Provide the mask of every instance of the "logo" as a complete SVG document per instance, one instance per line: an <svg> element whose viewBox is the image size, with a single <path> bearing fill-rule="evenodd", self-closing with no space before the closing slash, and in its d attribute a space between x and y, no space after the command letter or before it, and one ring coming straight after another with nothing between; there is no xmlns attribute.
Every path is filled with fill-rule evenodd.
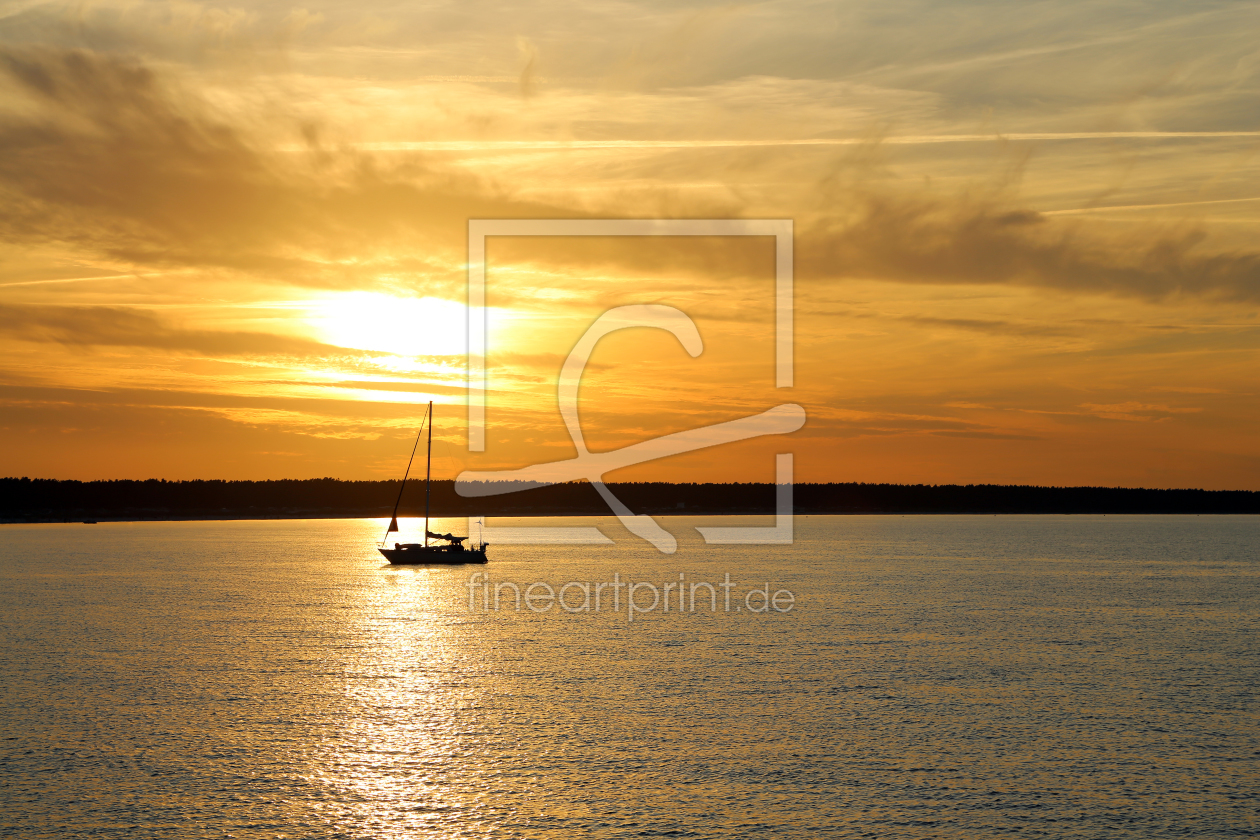
<svg viewBox="0 0 1260 840"><path fill-rule="evenodd" d="M583 371L600 338L618 330L633 327L657 328L671 333L693 358L700 355L704 345L694 321L679 309L658 303L614 307L597 318L575 345L560 370L557 388L558 405L578 457L510 470L461 472L455 483L460 496L475 497L519 492L521 488L584 479L590 482L627 529L664 553L674 553L677 540L650 516L635 514L611 492L602 477L613 470L691 451L752 438L790 433L802 427L807 417L801 405L783 403L754 415L659 437L600 454L587 450L579 417L577 397ZM793 383L793 323L792 220L470 220L468 232L468 451L485 451L485 417L487 320L485 311L486 237L493 236L773 236L775 243L775 387L790 388ZM707 544L776 544L792 542L792 453L776 454L776 513L773 527L696 527ZM594 527L485 528L487 543L610 543L610 539Z"/></svg>

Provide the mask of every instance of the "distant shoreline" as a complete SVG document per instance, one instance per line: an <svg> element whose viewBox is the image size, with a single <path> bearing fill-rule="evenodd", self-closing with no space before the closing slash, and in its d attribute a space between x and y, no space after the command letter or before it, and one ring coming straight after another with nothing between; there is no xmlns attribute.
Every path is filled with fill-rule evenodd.
<svg viewBox="0 0 1260 840"><path fill-rule="evenodd" d="M0 478L0 524L99 521L191 521L378 518L390 516L399 495L399 481L345 481L329 479L257 481L65 481L48 479ZM913 485L840 483L793 485L792 508L796 515L885 515L1260 514L1260 492L1138 488L1046 487L1019 485ZM494 517L609 516L613 514L590 483L512 486L510 492L473 498L457 496L452 481L433 481L430 508L433 517L489 516ZM721 484L610 483L607 487L635 513L657 516L772 515L778 494L773 484ZM409 482L398 510L399 517L420 517L424 510L424 487Z"/></svg>
<svg viewBox="0 0 1260 840"><path fill-rule="evenodd" d="M387 514L375 516L333 515L220 516L190 517L110 518L92 520L34 519L16 520L0 519L0 527L8 525L63 524L123 524L147 522L245 522L286 521L323 521L357 519L389 519ZM1064 516L1260 516L1260 512L1233 512L1185 513L1151 512L1147 513L1083 512L1062 513L1058 512L972 512L870 511L827 513L797 511L793 515L798 518L832 516L928 516L951 517L976 516ZM503 514L487 515L486 519L524 518L615 518L615 514L610 511L603 514L591 513L569 514ZM761 512L752 513L709 512L650 514L658 519L674 517L759 516L774 516L773 512ZM432 514L434 519L463 517L447 514ZM418 517L400 514L399 518L413 519Z"/></svg>

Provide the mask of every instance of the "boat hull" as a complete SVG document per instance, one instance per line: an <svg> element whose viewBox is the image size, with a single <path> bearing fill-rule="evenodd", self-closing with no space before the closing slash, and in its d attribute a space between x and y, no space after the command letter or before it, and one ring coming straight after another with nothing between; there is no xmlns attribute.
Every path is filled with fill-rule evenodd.
<svg viewBox="0 0 1260 840"><path fill-rule="evenodd" d="M393 548L378 548L381 554L393 565L449 565L482 564L487 562L486 546L468 549L462 547L442 546L397 546Z"/></svg>

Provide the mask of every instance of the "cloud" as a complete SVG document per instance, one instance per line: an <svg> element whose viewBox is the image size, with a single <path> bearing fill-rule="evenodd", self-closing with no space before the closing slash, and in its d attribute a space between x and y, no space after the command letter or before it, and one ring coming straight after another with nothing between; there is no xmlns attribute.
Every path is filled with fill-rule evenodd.
<svg viewBox="0 0 1260 840"><path fill-rule="evenodd" d="M1122 233L1092 230L1079 224L1054 222L999 195L948 199L925 193L898 194L867 191L849 212L820 218L800 231L797 269L802 276L874 278L909 282L972 284L1008 283L1082 292L1091 292L1159 299L1181 296L1198 296L1237 301L1260 301L1260 251L1213 252L1204 245L1205 233L1199 228L1150 226Z"/></svg>
<svg viewBox="0 0 1260 840"><path fill-rule="evenodd" d="M274 393L239 394L186 389L113 387L105 384L98 388L57 387L25 384L11 384L0 379L0 404L13 406L40 405L143 407L184 410L259 412L272 410L315 418L311 423L325 426L338 418L349 425L377 430L384 428L399 430L414 429L418 419L425 411L414 402L348 400L331 397L309 397L278 395Z"/></svg>
<svg viewBox="0 0 1260 840"><path fill-rule="evenodd" d="M86 307L0 304L0 332L21 340L79 346L112 346L152 348L178 352L228 356L261 355L312 357L362 356L371 354L300 338L257 332L189 330L171 326L143 309L124 307Z"/></svg>
<svg viewBox="0 0 1260 840"><path fill-rule="evenodd" d="M1170 419L1171 415L1203 412L1203 408L1193 407L1171 407L1165 404L1146 404L1132 401L1115 404L1081 404L1080 408L1084 409L1085 413L1106 419L1139 422L1161 421Z"/></svg>
<svg viewBox="0 0 1260 840"><path fill-rule="evenodd" d="M816 190L826 198L797 193L795 273L802 285L860 279L930 284L1004 284L1156 300L1199 298L1222 301L1260 302L1260 251L1213 247L1203 227L1189 224L1140 223L1120 230L1067 217L1051 218L1025 206L1014 186L981 186L969 192L943 193L932 188L898 188L876 183L868 165L856 160L842 165L838 183L815 183ZM515 263L519 269L541 273L550 268L561 283L564 270L581 270L584 286L610 305L628 288L638 295L697 287L696 281L738 292L773 275L773 247L766 238L672 237L649 241L636 237L585 237L564 241L557 238L507 240L490 244L491 265ZM748 216L747 209L736 204L696 203L691 214L684 205L668 215ZM975 320L954 325L978 329L1001 327ZM627 273L635 277L632 287L625 284ZM562 305L563 301L546 300L548 307Z"/></svg>
<svg viewBox="0 0 1260 840"><path fill-rule="evenodd" d="M1018 322L1006 320L982 319L945 318L918 316L892 316L896 319L926 326L948 328L994 334L1023 336L1030 335L1057 336L1073 334L1073 330L1064 327L1026 322Z"/></svg>
<svg viewBox="0 0 1260 840"><path fill-rule="evenodd" d="M172 72L160 72L140 60L79 50L31 49L0 48L0 81L9 105L0 114L0 235L9 241L60 242L131 265L224 268L312 286L359 287L374 285L381 274L407 274L427 282L454 273L466 218L549 214L542 205L515 202L468 173L430 164L414 155L390 165L373 156L323 145L319 125L286 111L282 101L266 101L251 110L230 96L217 107ZM285 137L298 139L304 151L298 154L279 150Z"/></svg>
<svg viewBox="0 0 1260 840"><path fill-rule="evenodd" d="M662 188L633 198L609 187L595 199L526 200L440 153L377 154L334 141L336 114L308 120L282 90L220 90L166 66L108 53L40 47L2 47L0 65L9 105L0 112L0 236L12 242L57 242L131 266L218 269L315 287L362 288L390 285L452 293L461 284L465 225L468 218L572 218L592 215L694 217L790 215L798 221L797 273L804 283L859 278L942 284L1012 284L1158 299L1194 296L1231 301L1260 301L1260 251L1213 249L1200 228L1140 225L1118 234L1065 217L1051 218L1027 206L1010 186L948 193L933 187L908 188L882 176L879 139L851 149L828 177L800 180L791 153L771 147L713 151L711 137L680 148L653 152ZM875 120L881 95L894 95L892 109L918 127L929 126L934 94L831 80L794 81L759 75L637 95L532 94L528 106L548 118L573 118L567 107L600 108L602 131L680 130L700 120L697 105L709 101L723 126L782 130L786 110L811 113L788 134L845 120L858 125ZM725 240L653 243L590 239L493 245L505 259L570 268L611 267L613 285L642 290L626 273L648 276L685 275L731 286L767 268L768 248ZM773 200L743 194L737 186L718 198L679 194L666 186L675 172L723 168L728 183L753 170L786 180ZM505 97L463 102L461 118L475 121L478 109ZM613 122L615 108L634 105L630 116ZM1065 136L1115 136L1115 132L1067 132ZM613 305L619 293L613 289L600 300ZM730 154L721 162L693 154ZM803 142L854 142L814 137Z"/></svg>

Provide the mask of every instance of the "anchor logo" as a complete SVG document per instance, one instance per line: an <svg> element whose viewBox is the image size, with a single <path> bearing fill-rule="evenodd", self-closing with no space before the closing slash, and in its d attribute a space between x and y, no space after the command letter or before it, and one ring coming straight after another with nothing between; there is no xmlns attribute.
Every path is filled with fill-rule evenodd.
<svg viewBox="0 0 1260 840"><path fill-rule="evenodd" d="M578 455L574 458L503 471L464 471L456 479L456 491L464 497L478 497L515 492L520 487L502 482L548 484L584 479L592 484L629 532L649 542L664 554L676 552L677 540L650 516L635 514L610 491L603 479L604 474L621 468L705 448L768 435L782 435L801 429L807 417L803 408L796 404L781 404L756 415L662 436L603 453L593 453L587 448L581 426L577 399L581 378L590 357L601 338L618 330L636 327L658 328L671 332L693 359L703 352L703 342L694 321L682 311L667 305L648 304L617 307L604 313L584 333L566 359L558 382L558 401L562 417ZM730 528L699 528L709 542L763 542L755 539L721 539L723 535L735 536L752 529ZM778 466L787 463L790 477L790 455L779 455ZM783 480L777 476L781 503ZM596 529L567 529L588 532ZM710 540L709 531L718 536Z"/></svg>

